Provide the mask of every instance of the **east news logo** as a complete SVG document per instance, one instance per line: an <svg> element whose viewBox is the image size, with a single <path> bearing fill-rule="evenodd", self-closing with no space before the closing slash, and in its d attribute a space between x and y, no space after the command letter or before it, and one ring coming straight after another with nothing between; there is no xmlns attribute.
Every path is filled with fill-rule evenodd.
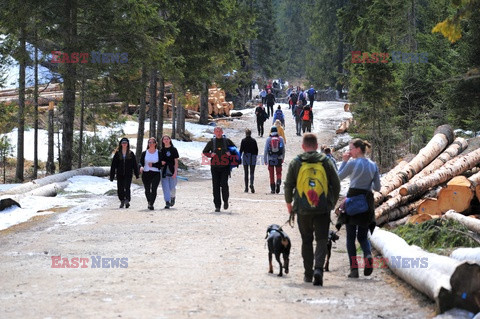
<svg viewBox="0 0 480 319"><path fill-rule="evenodd" d="M128 268L128 258L125 257L121 258L107 258L99 256L91 256L90 258L84 257L63 258L60 256L51 256L51 268Z"/></svg>

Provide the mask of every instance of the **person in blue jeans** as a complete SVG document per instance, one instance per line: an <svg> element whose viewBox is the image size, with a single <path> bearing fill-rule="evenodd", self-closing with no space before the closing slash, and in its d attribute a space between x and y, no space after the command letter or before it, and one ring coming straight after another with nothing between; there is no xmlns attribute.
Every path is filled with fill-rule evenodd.
<svg viewBox="0 0 480 319"><path fill-rule="evenodd" d="M366 148L372 148L369 143L360 139L353 139L349 145L349 151L344 153L342 157L342 163L339 169L338 174L340 180L350 176L350 186L347 194L347 198L361 194L365 194L368 204L368 210L363 213L351 216L344 213L339 216L336 226L338 230L342 224L346 224L347 237L346 242L350 265L350 271L349 278L359 278L358 264L354 263L356 259L356 251L355 240L358 239L364 255L365 262L364 275L369 276L373 271L373 259L371 253L371 247L367 237L369 229L372 234L376 225L375 219L373 190L379 191L381 186L377 164L365 157Z"/></svg>
<svg viewBox="0 0 480 319"><path fill-rule="evenodd" d="M160 151L160 158L162 166L162 177L161 181L164 198L165 202L166 202L165 209L169 209L170 207L174 206L175 202L175 189L177 184L178 162L179 156L178 151L173 145L170 136L166 135L162 137L162 147Z"/></svg>

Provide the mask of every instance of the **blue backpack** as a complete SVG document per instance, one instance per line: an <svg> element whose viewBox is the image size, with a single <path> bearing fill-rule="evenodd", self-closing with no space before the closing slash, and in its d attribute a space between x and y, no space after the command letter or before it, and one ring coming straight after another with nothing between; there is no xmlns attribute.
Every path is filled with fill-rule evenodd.
<svg viewBox="0 0 480 319"><path fill-rule="evenodd" d="M278 109L278 110L275 111L275 120L277 119L281 121L283 124L284 118L284 116L283 111Z"/></svg>

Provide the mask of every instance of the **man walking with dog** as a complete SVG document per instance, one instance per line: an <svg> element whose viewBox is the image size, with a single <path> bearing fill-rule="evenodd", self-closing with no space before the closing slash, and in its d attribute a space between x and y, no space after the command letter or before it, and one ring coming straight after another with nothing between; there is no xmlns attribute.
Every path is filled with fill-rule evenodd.
<svg viewBox="0 0 480 319"><path fill-rule="evenodd" d="M290 215L297 214L297 221L302 240L302 253L304 268L304 282L311 282L315 285L323 286L323 265L326 258L330 219L330 213L338 199L340 190L340 181L332 162L322 153L317 152L318 144L316 134L307 133L303 135L302 148L305 152L300 154L290 163L284 185L286 206ZM314 237L316 242L316 247L314 253L313 244Z"/></svg>

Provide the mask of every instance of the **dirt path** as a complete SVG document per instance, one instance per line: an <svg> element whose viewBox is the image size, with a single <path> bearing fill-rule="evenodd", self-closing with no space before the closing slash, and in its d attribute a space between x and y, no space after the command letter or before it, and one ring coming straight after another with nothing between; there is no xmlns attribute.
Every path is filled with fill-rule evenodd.
<svg viewBox="0 0 480 319"><path fill-rule="evenodd" d="M334 244L331 262L331 272L324 275L324 288L304 283L298 228L285 228L293 243L291 255L290 273L282 278L267 273L268 264L264 238L267 225L274 223L283 224L287 218L283 195L269 195L267 167L259 166L256 171L255 194L243 192L243 168L236 169L230 182L230 209L215 214L208 171L188 171L189 182L179 182L176 206L169 210L159 209L164 204L159 196L156 211L149 211L141 191L135 192L130 209L118 209L116 197L111 197L108 206L97 210L58 214L34 221L0 232L0 244L2 248L0 303L0 318L298 318L432 318L434 305L428 299L397 279L389 270L374 269L373 276L347 280L348 265L344 231L340 231L340 241ZM287 161L291 160L300 150L301 137L296 136L291 116L287 116ZM86 268L52 268L52 256L90 258ZM92 268L91 255L106 258L128 258L128 268ZM319 136L322 143L330 144L337 123L326 121ZM252 118L225 124L240 131L247 126L255 128ZM340 105L332 105L327 111L340 112ZM238 146L242 133L232 138ZM266 138L257 138L261 150ZM64 221L76 221L75 217L81 217L82 223ZM274 263L276 273L279 267Z"/></svg>

